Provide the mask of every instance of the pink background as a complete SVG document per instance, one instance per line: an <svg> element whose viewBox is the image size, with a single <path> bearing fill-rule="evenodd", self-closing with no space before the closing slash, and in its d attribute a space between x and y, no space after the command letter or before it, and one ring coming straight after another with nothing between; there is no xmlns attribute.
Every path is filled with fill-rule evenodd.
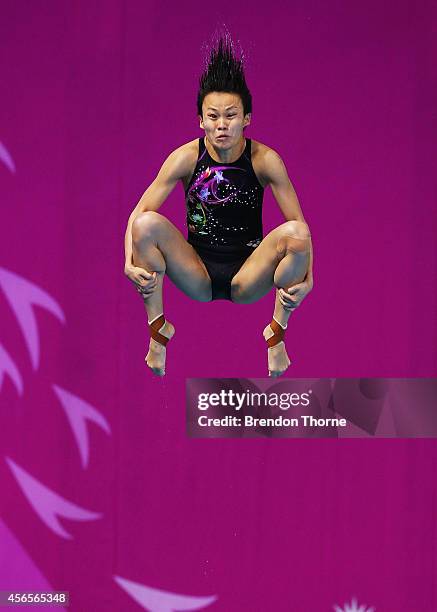
<svg viewBox="0 0 437 612"><path fill-rule="evenodd" d="M272 314L273 294L251 306L190 301L167 281L165 297L166 314L178 330L169 348L166 380L155 379L143 363L148 336L142 302L123 274L123 241L128 216L170 151L200 134L195 104L203 46L223 21L248 54L247 79L254 99L253 118L247 135L274 148L283 157L313 235L315 287L289 325L290 377L436 376L437 349L435 170L432 166L435 136L435 54L436 8L432 2L290 2L208 4L192 1L178 4L112 0L103 2L16 2L3 0L0 27L2 97L0 145L1 246L0 431L1 452L0 589L69 590L73 612L190 609L317 612L356 599L381 611L436 610L436 446L434 440L191 440L185 435L185 379L197 377L262 377L267 375L265 345L260 333ZM182 228L184 221L183 191L179 185L160 211ZM265 232L282 221L271 193L265 192Z"/></svg>

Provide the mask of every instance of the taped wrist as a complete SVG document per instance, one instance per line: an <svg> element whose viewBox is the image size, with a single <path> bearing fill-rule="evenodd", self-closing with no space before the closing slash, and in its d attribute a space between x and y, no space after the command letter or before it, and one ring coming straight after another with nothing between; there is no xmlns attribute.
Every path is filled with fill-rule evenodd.
<svg viewBox="0 0 437 612"><path fill-rule="evenodd" d="M282 327L273 317L271 324L270 322L270 327L273 333L271 337L266 340L269 348L275 346L284 340L286 328Z"/></svg>
<svg viewBox="0 0 437 612"><path fill-rule="evenodd" d="M152 320L148 322L150 334L153 339L161 345L165 346L170 339L160 333L164 326L166 321L164 315L162 314Z"/></svg>

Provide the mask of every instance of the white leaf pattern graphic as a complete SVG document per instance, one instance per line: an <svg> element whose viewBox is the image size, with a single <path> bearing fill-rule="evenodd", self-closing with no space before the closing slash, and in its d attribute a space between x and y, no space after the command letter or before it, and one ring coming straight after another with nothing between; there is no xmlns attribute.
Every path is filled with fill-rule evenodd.
<svg viewBox="0 0 437 612"><path fill-rule="evenodd" d="M14 174L16 173L16 169L14 161L12 157L9 152L4 145L0 142L0 159L4 164L10 171L10 172Z"/></svg>
<svg viewBox="0 0 437 612"><path fill-rule="evenodd" d="M86 421L89 420L95 423L109 435L111 434L110 426L101 413L88 403L77 396L67 391L56 385L51 385L61 403L67 416L75 438L79 451L83 468L88 467L89 457L89 436Z"/></svg>
<svg viewBox="0 0 437 612"><path fill-rule="evenodd" d="M375 608L372 607L368 608L365 604L358 606L357 598L353 598L350 604L345 603L344 608L342 608L336 605L334 607L334 612L375 612Z"/></svg>
<svg viewBox="0 0 437 612"><path fill-rule="evenodd" d="M14 383L18 393L21 396L23 393L23 381L20 373L17 367L11 357L1 343L0 346L0 392L2 388L5 375L6 373Z"/></svg>
<svg viewBox="0 0 437 612"><path fill-rule="evenodd" d="M46 525L50 529L59 536L68 539L72 539L72 535L64 529L58 519L58 515L64 518L77 521L87 521L100 519L102 514L85 509L67 500L47 487L6 456L6 461L23 492L35 512Z"/></svg>
<svg viewBox="0 0 437 612"><path fill-rule="evenodd" d="M50 592L55 590L46 577L19 540L4 521L0 518L0 541L2 545L0 548L0 567L2 584L12 591L20 591L23 587L23 576L26 576L26 588L35 592ZM68 609L57 605L55 609L59 612Z"/></svg>
<svg viewBox="0 0 437 612"><path fill-rule="evenodd" d="M64 313L56 301L46 292L34 284L20 276L0 267L0 285L17 319L21 329L30 354L32 365L34 370L38 369L40 357L40 345L38 329L35 315L33 310L33 306L39 306L49 311L63 323L65 322Z"/></svg>
<svg viewBox="0 0 437 612"><path fill-rule="evenodd" d="M213 596L201 597L176 594L149 587L115 575L114 579L120 587L124 590L139 604L146 610L150 612L179 612L203 609L216 601L217 597Z"/></svg>

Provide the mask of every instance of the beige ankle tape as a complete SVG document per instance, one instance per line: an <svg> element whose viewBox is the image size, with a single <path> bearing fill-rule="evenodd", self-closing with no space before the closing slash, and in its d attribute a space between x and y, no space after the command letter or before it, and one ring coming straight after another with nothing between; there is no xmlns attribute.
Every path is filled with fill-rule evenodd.
<svg viewBox="0 0 437 612"><path fill-rule="evenodd" d="M151 337L157 342L165 347L169 339L169 338L160 333L161 329L165 326L165 318L163 314L156 316L152 321L148 322Z"/></svg>
<svg viewBox="0 0 437 612"><path fill-rule="evenodd" d="M285 333L286 327L283 327L274 317L270 323L270 327L273 332L273 336L267 339L267 343L269 348L275 346L284 340Z"/></svg>

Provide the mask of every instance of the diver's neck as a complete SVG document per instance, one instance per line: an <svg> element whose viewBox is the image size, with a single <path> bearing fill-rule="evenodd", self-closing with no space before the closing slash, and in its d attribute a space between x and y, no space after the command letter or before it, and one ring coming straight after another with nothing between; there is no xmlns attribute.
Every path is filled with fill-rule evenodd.
<svg viewBox="0 0 437 612"><path fill-rule="evenodd" d="M242 154L245 148L246 144L246 140L243 134L240 140L234 147L229 149L225 150L216 149L209 141L205 135L204 139L204 143L207 150L210 156L214 161L224 163L226 164L235 162Z"/></svg>

